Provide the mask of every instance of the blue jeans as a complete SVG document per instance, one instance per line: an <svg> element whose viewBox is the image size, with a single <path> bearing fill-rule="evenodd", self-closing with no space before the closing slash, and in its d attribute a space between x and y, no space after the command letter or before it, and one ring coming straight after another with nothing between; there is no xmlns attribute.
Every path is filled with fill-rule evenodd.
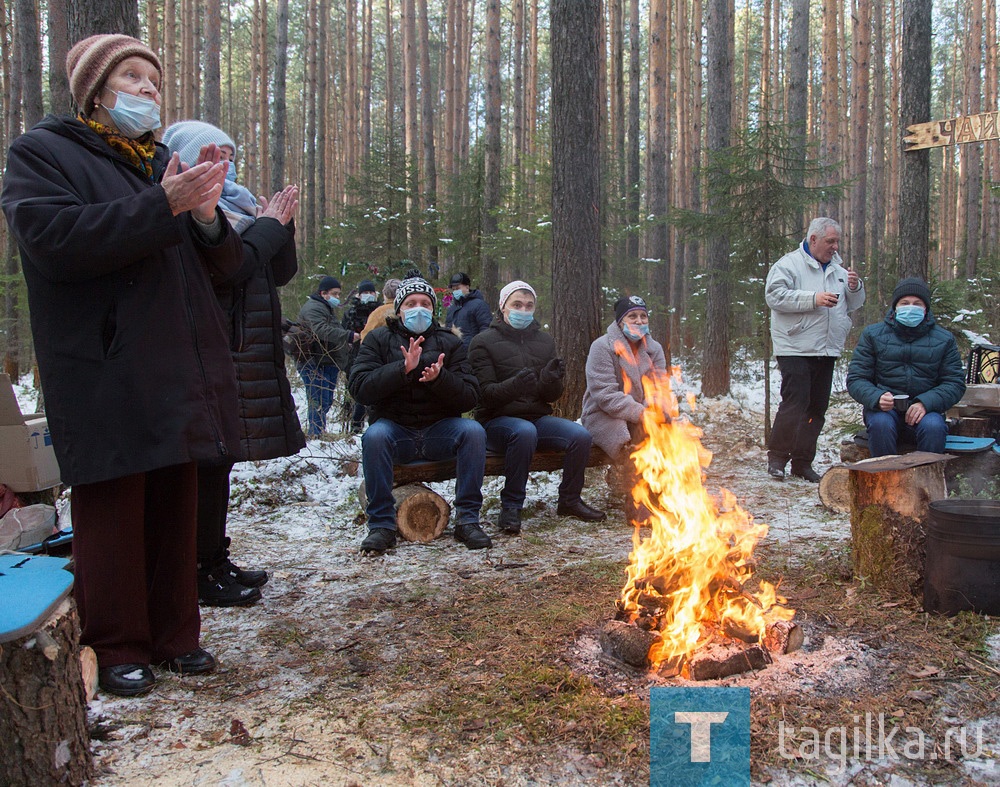
<svg viewBox="0 0 1000 787"><path fill-rule="evenodd" d="M505 455L505 484L501 493L501 508L522 509L525 499L525 491L531 459L536 449L565 451L562 480L559 487L559 503L579 503L593 437L586 428L575 422L552 416L544 416L533 421L515 417L501 416L491 420L485 425L488 451Z"/></svg>
<svg viewBox="0 0 1000 787"><path fill-rule="evenodd" d="M363 474L368 502L366 510L369 528L396 529L395 505L392 493L394 463L404 464L418 459L435 460L456 459L455 521L457 525L479 522L486 455L486 435L481 425L474 420L457 417L443 419L423 429L408 428L388 419L382 418L370 424L362 437Z"/></svg>
<svg viewBox="0 0 1000 787"><path fill-rule="evenodd" d="M308 407L308 422L306 434L310 437L318 437L326 428L326 416L333 403L339 369L335 364L317 365L316 361L311 360L304 363L297 368L306 388Z"/></svg>
<svg viewBox="0 0 1000 787"><path fill-rule="evenodd" d="M905 424L904 414L896 411L880 411L865 410L864 419L868 432L868 439L871 456L875 457L898 453L897 445L899 438L903 438L904 442L916 442L918 450L936 453L943 453L948 432L947 424L942 414L928 411L914 428Z"/></svg>

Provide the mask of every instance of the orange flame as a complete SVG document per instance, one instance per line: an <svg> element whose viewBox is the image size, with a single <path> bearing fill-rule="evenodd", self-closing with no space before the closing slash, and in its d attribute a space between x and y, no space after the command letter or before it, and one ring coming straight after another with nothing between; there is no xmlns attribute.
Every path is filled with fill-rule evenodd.
<svg viewBox="0 0 1000 787"><path fill-rule="evenodd" d="M758 591L749 590L753 548L769 529L740 507L731 493L723 489L717 502L704 487L704 472L713 457L701 444L701 430L679 414L678 403L666 374L643 376L646 409L643 416L646 438L631 455L639 479L632 491L634 502L649 510L650 535L642 540L638 525L635 529L626 582L617 605L628 621L661 635L648 653L652 667L687 655L719 634L752 642L762 641L768 624L793 618L795 611L781 606L785 601L772 584L760 581ZM672 368L673 377L680 379L680 368Z"/></svg>

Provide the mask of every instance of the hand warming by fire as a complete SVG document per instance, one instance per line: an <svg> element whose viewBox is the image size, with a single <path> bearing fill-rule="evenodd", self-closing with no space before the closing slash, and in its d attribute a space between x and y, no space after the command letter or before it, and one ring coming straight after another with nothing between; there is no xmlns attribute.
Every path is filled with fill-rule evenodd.
<svg viewBox="0 0 1000 787"><path fill-rule="evenodd" d="M753 548L767 534L767 525L756 523L727 490L721 490L721 502L712 498L704 486L704 473L713 455L700 444L701 430L680 414L669 376L643 377L646 408L642 419L646 437L630 455L639 479L631 492L637 505L649 511L648 521L636 523L626 584L617 603L619 619L655 634L648 653L649 667L690 674L692 653L711 644L737 646L737 657L754 645L764 663L770 660L763 645L768 637L768 649L779 650L772 640L791 629L787 622L774 631L778 621L790 621L795 611L785 607L773 584L761 581L757 590L751 590ZM642 539L640 525L650 526L649 536ZM673 367L673 375L680 380L680 367ZM785 641L780 650L788 649Z"/></svg>

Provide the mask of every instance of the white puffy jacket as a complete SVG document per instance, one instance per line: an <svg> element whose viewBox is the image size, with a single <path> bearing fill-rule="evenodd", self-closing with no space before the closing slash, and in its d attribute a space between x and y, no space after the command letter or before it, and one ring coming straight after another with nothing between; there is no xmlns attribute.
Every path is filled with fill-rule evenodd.
<svg viewBox="0 0 1000 787"><path fill-rule="evenodd" d="M839 356L843 351L847 335L852 325L850 314L864 305L865 293L863 283L859 281L859 290L852 292L848 289L847 273L839 254L835 254L825 271L820 263L805 251L804 244L782 257L771 267L766 280L765 293L766 301L771 310L771 336L775 356ZM839 293L839 300L835 307L815 307L815 295L819 292Z"/></svg>

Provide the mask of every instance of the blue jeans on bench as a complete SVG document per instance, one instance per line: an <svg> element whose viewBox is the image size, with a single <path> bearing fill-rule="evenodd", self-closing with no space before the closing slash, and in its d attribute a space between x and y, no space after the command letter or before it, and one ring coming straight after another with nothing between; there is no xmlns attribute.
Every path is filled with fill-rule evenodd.
<svg viewBox="0 0 1000 787"><path fill-rule="evenodd" d="M898 453L898 439L902 438L907 442L915 442L918 450L936 453L944 453L948 430L946 421L941 413L927 412L918 424L913 428L905 424L904 414L896 411L880 411L865 410L864 419L868 432L869 449L872 457L884 456Z"/></svg>
<svg viewBox="0 0 1000 787"><path fill-rule="evenodd" d="M504 455L505 484L501 493L501 508L519 510L523 508L530 463L536 449L565 451L562 479L559 488L559 503L579 503L593 437L581 424L553 416L544 416L533 421L503 415L486 423L487 448L490 452Z"/></svg>
<svg viewBox="0 0 1000 787"><path fill-rule="evenodd" d="M405 464L420 459L435 461L456 459L455 525L478 523L483 500L482 489L485 468L486 436L482 426L475 420L454 417L443 419L423 429L408 428L383 417L371 424L362 437L363 474L368 500L367 509L368 527L396 530L395 505L392 493L394 464Z"/></svg>

